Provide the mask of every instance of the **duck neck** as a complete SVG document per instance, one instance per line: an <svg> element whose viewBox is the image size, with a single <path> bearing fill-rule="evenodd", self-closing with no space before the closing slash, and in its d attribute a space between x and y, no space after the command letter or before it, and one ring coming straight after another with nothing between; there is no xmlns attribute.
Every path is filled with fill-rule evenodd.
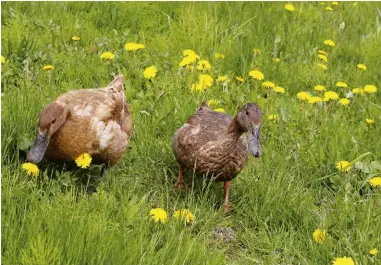
<svg viewBox="0 0 381 265"><path fill-rule="evenodd" d="M242 128L238 122L237 117L235 117L230 124L228 128L228 134L233 136L234 139L238 140L245 131Z"/></svg>

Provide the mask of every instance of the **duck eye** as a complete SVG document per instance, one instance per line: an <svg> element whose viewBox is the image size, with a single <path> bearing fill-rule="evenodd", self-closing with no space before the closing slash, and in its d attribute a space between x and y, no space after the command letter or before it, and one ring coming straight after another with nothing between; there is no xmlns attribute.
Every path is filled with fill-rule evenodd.
<svg viewBox="0 0 381 265"><path fill-rule="evenodd" d="M56 120L57 119L52 120L51 124L52 123L53 125L56 121Z"/></svg>

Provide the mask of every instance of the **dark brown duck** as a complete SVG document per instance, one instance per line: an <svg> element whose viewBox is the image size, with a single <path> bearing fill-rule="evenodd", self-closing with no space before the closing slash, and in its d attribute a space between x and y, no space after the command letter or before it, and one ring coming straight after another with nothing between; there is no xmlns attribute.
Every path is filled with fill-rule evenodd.
<svg viewBox="0 0 381 265"><path fill-rule="evenodd" d="M226 114L213 111L204 101L200 108L187 121L182 127L178 129L172 139L172 145L175 157L179 164L179 174L176 186L180 188L184 188L183 172L184 168L191 169L198 173L213 175L216 181L224 182L224 210L226 213L229 209L229 198L230 181L245 167L248 157L248 151L255 157L261 156L260 136L261 120L262 114L260 109L255 103L248 103L240 109L239 113L233 118ZM249 132L247 137L242 134Z"/></svg>

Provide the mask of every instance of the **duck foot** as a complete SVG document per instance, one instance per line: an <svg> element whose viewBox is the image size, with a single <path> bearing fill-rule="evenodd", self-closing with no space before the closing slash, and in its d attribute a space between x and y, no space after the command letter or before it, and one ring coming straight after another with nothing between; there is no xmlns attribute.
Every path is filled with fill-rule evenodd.
<svg viewBox="0 0 381 265"><path fill-rule="evenodd" d="M184 169L182 165L179 165L179 173L177 181L174 186L176 190L187 190L187 185L185 183L183 179L183 175Z"/></svg>
<svg viewBox="0 0 381 265"><path fill-rule="evenodd" d="M105 162L101 170L101 178L104 182L106 178L106 176L107 170L109 166L109 163L107 162Z"/></svg>
<svg viewBox="0 0 381 265"><path fill-rule="evenodd" d="M179 191L185 191L189 188L188 187L185 183L186 182L176 182L174 186L175 189Z"/></svg>

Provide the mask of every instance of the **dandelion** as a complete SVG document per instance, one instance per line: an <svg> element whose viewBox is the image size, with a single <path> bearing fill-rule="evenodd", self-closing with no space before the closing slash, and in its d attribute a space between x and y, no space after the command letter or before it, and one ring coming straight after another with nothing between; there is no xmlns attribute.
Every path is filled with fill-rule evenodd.
<svg viewBox="0 0 381 265"><path fill-rule="evenodd" d="M262 83L262 86L266 88L274 88L275 86L276 85L272 82L270 81L266 81Z"/></svg>
<svg viewBox="0 0 381 265"><path fill-rule="evenodd" d="M188 66L196 62L197 58L196 56L191 55L189 56L188 56L184 58L183 59L179 64L179 66L183 67L184 66Z"/></svg>
<svg viewBox="0 0 381 265"><path fill-rule="evenodd" d="M43 68L43 70L49 71L54 69L54 66L50 65L45 65Z"/></svg>
<svg viewBox="0 0 381 265"><path fill-rule="evenodd" d="M352 258L348 258L344 256L343 258L334 258L336 259L332 261L333 265L355 265L355 264Z"/></svg>
<svg viewBox="0 0 381 265"><path fill-rule="evenodd" d="M343 98L339 100L339 103L344 106L349 104L350 102L350 100L346 98Z"/></svg>
<svg viewBox="0 0 381 265"><path fill-rule="evenodd" d="M365 121L368 125L372 125L376 122L372 119L365 119Z"/></svg>
<svg viewBox="0 0 381 265"><path fill-rule="evenodd" d="M321 63L320 62L317 66L322 69L325 70L327 69L327 65Z"/></svg>
<svg viewBox="0 0 381 265"><path fill-rule="evenodd" d="M212 99L207 101L207 105L212 106L212 105L216 105L220 104L220 101L215 99Z"/></svg>
<svg viewBox="0 0 381 265"><path fill-rule="evenodd" d="M336 1L333 1L332 4L334 6L338 6L340 4Z"/></svg>
<svg viewBox="0 0 381 265"><path fill-rule="evenodd" d="M223 113L227 112L222 108L218 108L214 109L215 112L219 112Z"/></svg>
<svg viewBox="0 0 381 265"><path fill-rule="evenodd" d="M280 58L273 58L273 61L276 62L280 62Z"/></svg>
<svg viewBox="0 0 381 265"><path fill-rule="evenodd" d="M262 80L264 79L264 75L261 71L257 70L253 70L249 72L249 76L250 76L254 79L258 80Z"/></svg>
<svg viewBox="0 0 381 265"><path fill-rule="evenodd" d="M365 71L367 70L367 68L365 64L357 64L357 68Z"/></svg>
<svg viewBox="0 0 381 265"><path fill-rule="evenodd" d="M210 87L212 86L214 82L213 78L209 75L200 75L200 84L201 84L205 87Z"/></svg>
<svg viewBox="0 0 381 265"><path fill-rule="evenodd" d="M279 121L279 116L276 114L269 114L268 116L268 120L273 121Z"/></svg>
<svg viewBox="0 0 381 265"><path fill-rule="evenodd" d="M291 12L294 12L295 11L295 7L291 4L286 4L284 7L285 9Z"/></svg>
<svg viewBox="0 0 381 265"><path fill-rule="evenodd" d="M365 92L363 88L354 88L352 91L353 94L358 94L363 95Z"/></svg>
<svg viewBox="0 0 381 265"><path fill-rule="evenodd" d="M184 220L187 222L185 223L191 223L195 220L195 216L187 209L176 210L173 216L174 218Z"/></svg>
<svg viewBox="0 0 381 265"><path fill-rule="evenodd" d="M341 171L343 172L347 172L352 168L349 166L349 162L344 160L342 161L340 161L336 163L336 168Z"/></svg>
<svg viewBox="0 0 381 265"><path fill-rule="evenodd" d="M200 70L209 70L211 67L210 63L206 60L201 60L198 62L198 66L197 69Z"/></svg>
<svg viewBox="0 0 381 265"><path fill-rule="evenodd" d="M336 100L340 99L339 98L338 94L336 92L332 91L329 91L325 92L324 96L323 101Z"/></svg>
<svg viewBox="0 0 381 265"><path fill-rule="evenodd" d="M308 99L308 103L313 104L315 104L319 102L322 102L323 100L321 97L317 96L313 96L309 98Z"/></svg>
<svg viewBox="0 0 381 265"><path fill-rule="evenodd" d="M132 51L136 51L140 49L144 49L145 47L145 45L144 44L140 44L131 42L132 43L126 43L124 47L126 49L124 50Z"/></svg>
<svg viewBox="0 0 381 265"><path fill-rule="evenodd" d="M324 40L324 42L323 42L325 45L333 47L336 46L335 42L332 40L331 40L327 39L329 40Z"/></svg>
<svg viewBox="0 0 381 265"><path fill-rule="evenodd" d="M80 39L80 37L76 36L72 36L71 40L72 39L74 41L79 41Z"/></svg>
<svg viewBox="0 0 381 265"><path fill-rule="evenodd" d="M163 224L167 222L168 217L166 211L164 209L160 208L155 208L150 210L150 215L152 219L153 219L155 223L160 222Z"/></svg>
<svg viewBox="0 0 381 265"><path fill-rule="evenodd" d="M254 48L253 51L254 56L256 56L260 54L261 52L261 50L256 48Z"/></svg>
<svg viewBox="0 0 381 265"><path fill-rule="evenodd" d="M378 250L375 248L374 248L370 250L369 253L370 255L375 256L378 254ZM380 183L379 183L381 186L381 177L380 179Z"/></svg>
<svg viewBox="0 0 381 265"><path fill-rule="evenodd" d="M284 88L279 86L275 86L273 89L273 91L276 91L274 92L284 94L285 93L285 89Z"/></svg>
<svg viewBox="0 0 381 265"><path fill-rule="evenodd" d="M218 59L224 59L225 57L223 54L219 53L215 53L215 58Z"/></svg>
<svg viewBox="0 0 381 265"><path fill-rule="evenodd" d="M321 230L320 228L316 228L318 229L315 229L313 233L313 237L314 241L320 244L321 244L325 241L327 237L327 233L326 230Z"/></svg>
<svg viewBox="0 0 381 265"><path fill-rule="evenodd" d="M309 99L311 97L309 93L307 92L302 91L297 93L297 98L300 100L305 101Z"/></svg>
<svg viewBox="0 0 381 265"><path fill-rule="evenodd" d="M230 82L230 78L229 80L228 76L224 75L226 76L218 76L218 78L216 80L217 83L224 82Z"/></svg>
<svg viewBox="0 0 381 265"><path fill-rule="evenodd" d="M32 176L30 175L37 177L39 173L39 169L38 166L32 163L24 163L22 166L22 167L26 172L28 176Z"/></svg>
<svg viewBox="0 0 381 265"><path fill-rule="evenodd" d="M324 62L328 62L328 60L327 56L322 54L318 54L318 57L324 61Z"/></svg>
<svg viewBox="0 0 381 265"><path fill-rule="evenodd" d="M199 56L197 54L197 53L190 49L187 49L183 51L183 55L184 57L191 56L197 57L199 58Z"/></svg>
<svg viewBox="0 0 381 265"><path fill-rule="evenodd" d="M1 55L1 63L4 64L5 62L5 57Z"/></svg>
<svg viewBox="0 0 381 265"><path fill-rule="evenodd" d="M242 83L246 80L244 78L240 76L236 76L235 79L240 82Z"/></svg>
<svg viewBox="0 0 381 265"><path fill-rule="evenodd" d="M349 86L344 82L339 81L339 82L336 83L336 86L342 88L346 88Z"/></svg>
<svg viewBox="0 0 381 265"><path fill-rule="evenodd" d="M318 54L326 55L327 57L328 53L323 50L318 50Z"/></svg>
<svg viewBox="0 0 381 265"><path fill-rule="evenodd" d="M373 178L369 180L369 184L373 187L381 187L381 177L373 177Z"/></svg>
<svg viewBox="0 0 381 265"><path fill-rule="evenodd" d="M152 66L148 67L145 69L143 74L146 79L151 79L155 77L158 70L157 69L155 66Z"/></svg>
<svg viewBox="0 0 381 265"><path fill-rule="evenodd" d="M370 94L378 92L377 91L377 90L376 86L372 85L366 85L364 88L364 90L365 92Z"/></svg>
<svg viewBox="0 0 381 265"><path fill-rule="evenodd" d="M325 86L321 85L316 85L314 88L314 90L319 91L325 91L325 89L326 91Z"/></svg>
<svg viewBox="0 0 381 265"><path fill-rule="evenodd" d="M115 59L115 55L113 53L109 52L105 52L101 54L100 58L103 59L109 60L113 60Z"/></svg>
<svg viewBox="0 0 381 265"><path fill-rule="evenodd" d="M328 11L333 11L333 8L329 6L324 9Z"/></svg>
<svg viewBox="0 0 381 265"><path fill-rule="evenodd" d="M92 158L88 153L84 153L82 154L75 159L75 162L78 167L82 168L86 169L85 168L89 167L90 163L91 165Z"/></svg>

